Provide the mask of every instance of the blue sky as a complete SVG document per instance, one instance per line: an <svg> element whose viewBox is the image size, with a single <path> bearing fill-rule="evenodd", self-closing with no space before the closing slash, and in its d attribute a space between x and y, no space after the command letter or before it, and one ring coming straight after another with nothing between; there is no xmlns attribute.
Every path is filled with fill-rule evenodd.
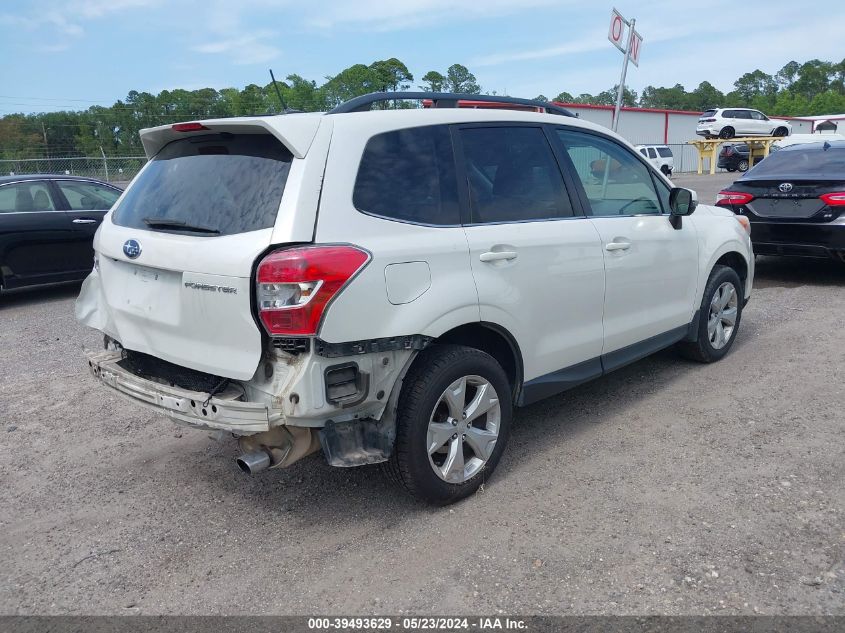
<svg viewBox="0 0 845 633"><path fill-rule="evenodd" d="M267 82L270 66L279 78L294 72L318 82L352 64L398 56L418 79L430 69L443 71L452 63L462 63L473 71L484 89L524 97L600 91L617 83L622 56L606 39L612 3L578 0L358 0L228 0L3 0L0 4L0 113L84 108L93 103L109 105L132 89L153 92L175 88L225 87ZM759 68L774 74L786 61L816 58L838 61L845 55L841 28L845 21L845 4L840 0L789 1L709 0L662 2L619 0L615 6L627 17L635 17L644 40L639 68L630 67L628 85L638 91L645 86L682 84L691 89L706 79L725 91L740 74Z"/></svg>

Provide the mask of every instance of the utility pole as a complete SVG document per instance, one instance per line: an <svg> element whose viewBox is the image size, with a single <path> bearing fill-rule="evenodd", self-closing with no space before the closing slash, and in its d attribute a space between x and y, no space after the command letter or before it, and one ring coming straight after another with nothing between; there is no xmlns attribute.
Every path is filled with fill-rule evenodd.
<svg viewBox="0 0 845 633"><path fill-rule="evenodd" d="M103 160L105 174L105 178L106 182L110 182L109 179L108 167L107 162L106 156L102 147L101 145L99 149L100 149Z"/></svg>
<svg viewBox="0 0 845 633"><path fill-rule="evenodd" d="M46 129L43 121L41 121L41 125L44 142L45 148L46 157L49 159L50 158L49 147L47 138Z"/></svg>

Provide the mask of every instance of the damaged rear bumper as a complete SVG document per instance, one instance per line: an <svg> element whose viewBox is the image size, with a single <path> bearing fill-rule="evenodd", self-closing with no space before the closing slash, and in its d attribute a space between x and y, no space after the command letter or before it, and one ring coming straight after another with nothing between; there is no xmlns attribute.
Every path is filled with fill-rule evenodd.
<svg viewBox="0 0 845 633"><path fill-rule="evenodd" d="M133 401L179 422L199 428L228 431L238 434L248 434L264 432L275 426L283 423L283 411L272 409L262 403L242 401L243 389L233 384L220 393L210 398L207 393L192 391L159 383L138 376L123 368L118 364L122 357L119 351L85 351L90 371L103 384Z"/></svg>

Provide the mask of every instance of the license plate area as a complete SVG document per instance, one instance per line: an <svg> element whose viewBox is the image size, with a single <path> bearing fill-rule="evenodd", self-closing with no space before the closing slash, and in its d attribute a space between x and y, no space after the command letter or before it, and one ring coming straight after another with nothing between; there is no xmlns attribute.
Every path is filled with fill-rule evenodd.
<svg viewBox="0 0 845 633"><path fill-rule="evenodd" d="M100 268L107 288L109 301L117 311L140 316L148 320L163 323L174 324L179 323L181 273L159 269L118 261L112 261L109 266Z"/></svg>

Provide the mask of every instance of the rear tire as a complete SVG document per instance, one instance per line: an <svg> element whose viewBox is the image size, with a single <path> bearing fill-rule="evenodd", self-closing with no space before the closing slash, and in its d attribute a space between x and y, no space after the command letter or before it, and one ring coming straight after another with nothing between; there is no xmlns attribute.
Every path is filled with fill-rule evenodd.
<svg viewBox="0 0 845 633"><path fill-rule="evenodd" d="M678 344L678 349L683 356L702 363L711 363L719 360L725 356L732 346L741 322L743 297L744 293L742 283L736 271L728 266L716 265L711 273L705 288L699 314L698 330L695 341Z"/></svg>
<svg viewBox="0 0 845 633"><path fill-rule="evenodd" d="M670 177L671 177L672 171L667 165L663 165L662 167L661 165L661 171L665 176Z"/></svg>
<svg viewBox="0 0 845 633"><path fill-rule="evenodd" d="M749 161L744 159L740 161L739 162L737 166L737 167L740 172L746 172L749 168Z"/></svg>
<svg viewBox="0 0 845 633"><path fill-rule="evenodd" d="M729 139L733 138L735 134L735 129L729 126L726 126L720 130L719 135L718 135L720 139Z"/></svg>
<svg viewBox="0 0 845 633"><path fill-rule="evenodd" d="M477 349L456 345L436 345L420 353L404 380L397 405L396 441L392 457L381 467L388 477L418 499L437 505L451 504L476 492L494 471L508 440L512 414L511 389L505 372L493 357Z"/></svg>

